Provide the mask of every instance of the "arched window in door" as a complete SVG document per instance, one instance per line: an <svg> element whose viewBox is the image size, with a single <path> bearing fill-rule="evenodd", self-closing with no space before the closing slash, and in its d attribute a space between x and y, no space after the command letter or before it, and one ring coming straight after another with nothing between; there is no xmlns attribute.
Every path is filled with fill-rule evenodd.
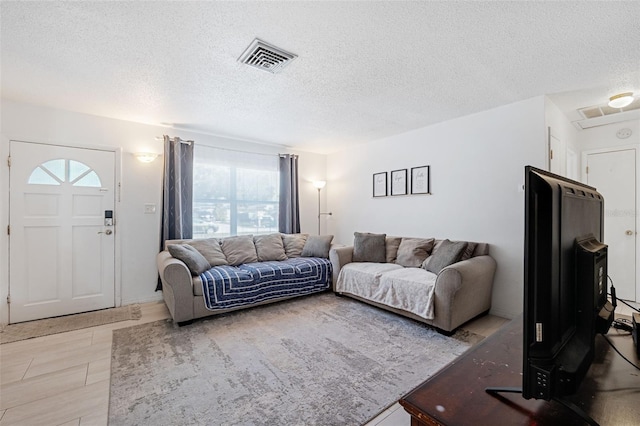
<svg viewBox="0 0 640 426"><path fill-rule="evenodd" d="M43 163L37 166L31 173L28 180L28 184L45 185L59 185L67 183L79 187L101 187L102 185L99 177L95 171L85 164L76 160L64 159L54 159Z"/></svg>

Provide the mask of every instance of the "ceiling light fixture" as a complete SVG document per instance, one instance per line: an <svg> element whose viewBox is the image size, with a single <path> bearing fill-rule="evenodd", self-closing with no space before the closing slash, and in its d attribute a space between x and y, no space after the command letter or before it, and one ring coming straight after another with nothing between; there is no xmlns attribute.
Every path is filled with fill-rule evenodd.
<svg viewBox="0 0 640 426"><path fill-rule="evenodd" d="M623 108L629 105L633 102L634 98L632 92L627 92L623 93L617 94L609 98L608 106L612 108Z"/></svg>

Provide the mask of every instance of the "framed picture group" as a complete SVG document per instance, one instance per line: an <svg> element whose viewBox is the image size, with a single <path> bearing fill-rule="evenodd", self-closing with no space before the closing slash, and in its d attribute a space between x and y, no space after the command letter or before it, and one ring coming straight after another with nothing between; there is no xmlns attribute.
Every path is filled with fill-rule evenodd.
<svg viewBox="0 0 640 426"><path fill-rule="evenodd" d="M373 174L373 197L381 197L413 194L430 194L430 166L421 166L408 169L404 169L394 170L390 172L381 172Z"/></svg>

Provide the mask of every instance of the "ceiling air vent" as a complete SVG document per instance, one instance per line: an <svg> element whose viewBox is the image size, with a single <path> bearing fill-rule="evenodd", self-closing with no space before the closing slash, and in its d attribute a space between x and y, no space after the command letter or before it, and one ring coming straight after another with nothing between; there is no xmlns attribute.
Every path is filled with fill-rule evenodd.
<svg viewBox="0 0 640 426"><path fill-rule="evenodd" d="M584 129L636 119L640 116L640 98L636 98L631 104L623 108L612 108L605 104L577 109L583 120L574 121L573 124L579 129Z"/></svg>
<svg viewBox="0 0 640 426"><path fill-rule="evenodd" d="M248 65L274 74L278 73L298 56L276 47L258 39L255 39L242 54L237 60Z"/></svg>

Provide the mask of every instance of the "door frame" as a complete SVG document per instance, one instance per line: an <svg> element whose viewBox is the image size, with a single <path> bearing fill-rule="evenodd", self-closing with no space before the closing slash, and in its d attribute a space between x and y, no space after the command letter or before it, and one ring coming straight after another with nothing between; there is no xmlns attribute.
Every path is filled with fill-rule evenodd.
<svg viewBox="0 0 640 426"><path fill-rule="evenodd" d="M121 259L121 241L119 229L119 213L121 209L122 165L122 148L118 147L70 142L37 141L15 138L7 138L7 156L11 156L11 142L33 143L33 144L104 151L114 153L115 158L114 171L115 180L114 227L114 287L114 306L119 308L122 304ZM10 265L9 261L11 248L9 235L4 231L3 233L6 239L6 256L4 256L0 265L6 264L6 272L0 285L0 323L7 324L9 319L9 306L7 302L10 286L9 280L10 274ZM6 206L0 217L6 215L6 221L2 225L6 228L10 222L10 207L9 203L10 193L10 168L6 167L7 172L1 188L3 205ZM6 158L4 163L8 165Z"/></svg>
<svg viewBox="0 0 640 426"><path fill-rule="evenodd" d="M636 190L635 206L636 214L636 258L640 253L640 169L640 144L632 144L628 145L615 146L608 148L604 148L582 151L582 157L581 178L582 182L587 182L587 175L586 171L587 167L587 161L588 155L629 150L631 149L635 150ZM640 263L637 259L635 267L636 287L636 301L640 303Z"/></svg>

